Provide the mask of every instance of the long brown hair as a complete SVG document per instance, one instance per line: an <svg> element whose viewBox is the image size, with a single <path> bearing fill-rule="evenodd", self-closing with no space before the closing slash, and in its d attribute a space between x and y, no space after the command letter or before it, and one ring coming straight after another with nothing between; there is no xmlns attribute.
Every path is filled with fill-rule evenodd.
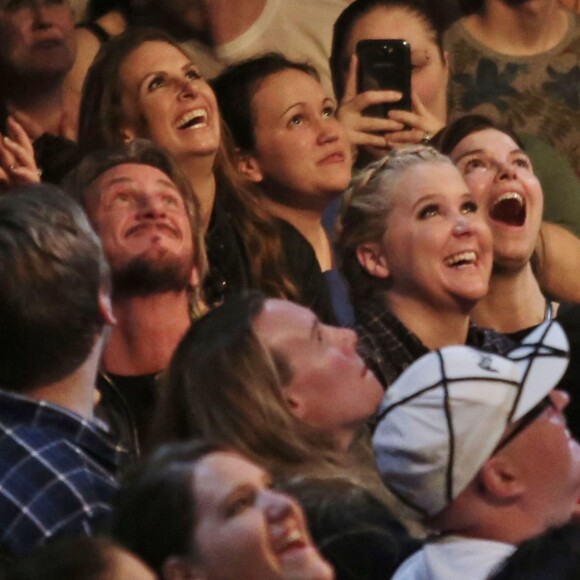
<svg viewBox="0 0 580 580"><path fill-rule="evenodd" d="M305 423L293 414L283 395L283 389L291 380L293 371L285 355L265 346L254 331L253 321L263 308L265 297L256 291L226 299L223 305L216 308L194 323L175 352L168 371L153 430L153 445L173 441L202 437L231 448L269 469L273 474L290 473L300 470L338 467L342 460L331 438L319 428Z"/></svg>
<svg viewBox="0 0 580 580"><path fill-rule="evenodd" d="M253 285L259 287L269 295L301 301L297 281L291 278L283 252L282 242L275 220L267 211L263 202L263 194L234 170L228 153L233 146L225 125L221 122L221 139L214 165L218 194L238 229L245 244ZM127 57L145 42L164 42L174 47L191 59L190 54L164 31L152 28L134 28L108 41L102 48L89 70L83 88L79 122L79 144L84 153L114 145L120 145L123 141L121 130L124 119L122 104L122 93L121 68Z"/></svg>

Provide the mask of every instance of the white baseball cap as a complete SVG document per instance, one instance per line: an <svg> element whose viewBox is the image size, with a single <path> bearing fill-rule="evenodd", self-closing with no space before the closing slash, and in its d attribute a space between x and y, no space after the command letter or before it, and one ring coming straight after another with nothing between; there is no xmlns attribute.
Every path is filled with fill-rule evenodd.
<svg viewBox="0 0 580 580"><path fill-rule="evenodd" d="M568 341L559 323L548 321L539 326L503 357L466 346L450 346L423 356L412 365L388 388L379 410L378 423L372 440L378 468L384 483L404 503L411 507L418 517L435 515L455 499L474 477L499 443L508 425L517 421L544 399L558 384L568 365Z"/></svg>

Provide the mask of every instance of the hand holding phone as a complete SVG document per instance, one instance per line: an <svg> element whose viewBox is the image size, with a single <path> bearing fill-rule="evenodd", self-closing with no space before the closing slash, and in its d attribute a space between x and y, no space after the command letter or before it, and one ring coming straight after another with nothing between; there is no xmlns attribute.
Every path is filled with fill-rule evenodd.
<svg viewBox="0 0 580 580"><path fill-rule="evenodd" d="M403 96L400 101L392 103L384 103L371 106L364 110L364 115L387 118L389 111L394 109L411 111L412 106L411 97L411 69L410 46L407 41L400 39L383 39L375 40L368 39L357 42L356 52L358 60L357 83L358 93L373 90L392 90L400 92Z"/></svg>

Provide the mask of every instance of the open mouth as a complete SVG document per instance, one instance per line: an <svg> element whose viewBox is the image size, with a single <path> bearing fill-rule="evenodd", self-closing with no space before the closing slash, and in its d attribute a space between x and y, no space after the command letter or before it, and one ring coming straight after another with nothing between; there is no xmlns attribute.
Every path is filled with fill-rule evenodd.
<svg viewBox="0 0 580 580"><path fill-rule="evenodd" d="M298 530L293 530L288 532L285 536L278 549L279 553L283 553L291 550L305 548L306 542L304 535Z"/></svg>
<svg viewBox="0 0 580 580"><path fill-rule="evenodd" d="M197 109L187 113L180 118L177 124L178 129L182 130L194 128L195 129L205 127L208 125L208 115L206 110L202 109Z"/></svg>
<svg viewBox="0 0 580 580"><path fill-rule="evenodd" d="M523 226L526 219L526 206L525 201L519 193L515 192L507 192L501 196L494 202L489 211L489 215L492 220L512 226Z"/></svg>
<svg viewBox="0 0 580 580"><path fill-rule="evenodd" d="M445 265L449 267L455 268L459 268L467 266L474 264L477 260L477 255L475 251L466 251L464 252L458 253L448 257L444 261Z"/></svg>

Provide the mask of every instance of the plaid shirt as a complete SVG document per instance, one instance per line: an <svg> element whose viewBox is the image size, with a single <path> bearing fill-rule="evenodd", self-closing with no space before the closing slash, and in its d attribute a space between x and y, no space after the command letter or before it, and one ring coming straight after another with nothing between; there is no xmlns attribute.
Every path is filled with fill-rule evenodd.
<svg viewBox="0 0 580 580"><path fill-rule="evenodd" d="M375 301L367 300L354 305L357 323L355 328L359 337L358 348L360 354L385 388L394 382L405 369L430 350L395 316L384 306ZM467 345L474 346L493 353L504 353L515 345L509 337L489 329L483 329L471 322L466 342Z"/></svg>
<svg viewBox="0 0 580 580"><path fill-rule="evenodd" d="M63 408L43 401L37 401L11 393L0 392L0 549L4 557L23 555L53 536L70 535L91 535L96 523L110 512L109 503L117 487L115 474L125 450L111 447L98 426Z"/></svg>

